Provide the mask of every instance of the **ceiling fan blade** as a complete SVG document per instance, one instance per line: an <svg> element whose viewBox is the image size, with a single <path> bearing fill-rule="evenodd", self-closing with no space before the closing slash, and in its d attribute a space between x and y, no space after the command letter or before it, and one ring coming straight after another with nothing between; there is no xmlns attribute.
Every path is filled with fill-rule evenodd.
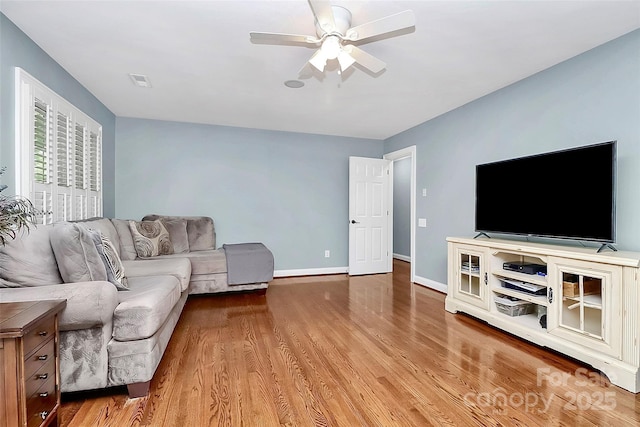
<svg viewBox="0 0 640 427"><path fill-rule="evenodd" d="M271 44L269 43L284 44L291 43L298 44L303 43L316 45L321 41L313 36L291 34L256 32L250 32L250 38L251 42L256 43Z"/></svg>
<svg viewBox="0 0 640 427"><path fill-rule="evenodd" d="M347 31L346 38L352 41L358 41L383 34L415 26L415 16L412 10L407 10L402 12L363 24L352 28Z"/></svg>
<svg viewBox="0 0 640 427"><path fill-rule="evenodd" d="M321 28L325 33L329 33L333 32L336 28L335 20L330 1L322 0L307 0L311 8L316 20Z"/></svg>
<svg viewBox="0 0 640 427"><path fill-rule="evenodd" d="M376 74L385 69L386 65L384 62L369 54L357 47L352 45L347 45L343 47L343 48L357 63L371 71L372 73Z"/></svg>

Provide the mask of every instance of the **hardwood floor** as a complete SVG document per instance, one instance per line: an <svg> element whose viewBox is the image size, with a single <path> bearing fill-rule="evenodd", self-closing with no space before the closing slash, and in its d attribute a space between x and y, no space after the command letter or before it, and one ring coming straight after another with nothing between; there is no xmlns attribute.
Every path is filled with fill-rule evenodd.
<svg viewBox="0 0 640 427"><path fill-rule="evenodd" d="M443 294L409 283L409 264L396 260L393 274L355 277L345 275L275 279L265 296L251 293L190 297L151 385L149 397L127 400L125 387L93 393L63 394L61 426L383 426L598 425L640 425L640 397L610 384L606 378L579 363L506 334L464 315L446 313Z"/></svg>

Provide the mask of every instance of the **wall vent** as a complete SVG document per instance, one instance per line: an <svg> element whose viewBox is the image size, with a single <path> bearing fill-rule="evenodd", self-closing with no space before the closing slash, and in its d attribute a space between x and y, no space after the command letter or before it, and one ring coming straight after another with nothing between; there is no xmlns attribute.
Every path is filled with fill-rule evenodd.
<svg viewBox="0 0 640 427"><path fill-rule="evenodd" d="M151 85L146 75L130 73L129 75L131 79L135 85L141 87L149 88L152 86Z"/></svg>

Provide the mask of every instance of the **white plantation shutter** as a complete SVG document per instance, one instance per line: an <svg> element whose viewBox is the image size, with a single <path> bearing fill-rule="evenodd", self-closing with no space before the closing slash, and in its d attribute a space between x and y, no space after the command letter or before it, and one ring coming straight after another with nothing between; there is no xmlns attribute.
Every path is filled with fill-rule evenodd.
<svg viewBox="0 0 640 427"><path fill-rule="evenodd" d="M85 154L86 149L85 138L85 127L80 124L76 123L74 131L74 198L75 218L87 218L86 213L86 196L85 192L86 186Z"/></svg>
<svg viewBox="0 0 640 427"><path fill-rule="evenodd" d="M86 179L85 160L86 154L85 133L85 127L77 123L75 124L74 143L74 185L75 189L82 190L86 189Z"/></svg>
<svg viewBox="0 0 640 427"><path fill-rule="evenodd" d="M99 133L95 131L89 131L88 148L88 179L89 183L88 188L87 211L88 217L100 216L100 209L102 173L102 167L101 154L102 150L101 143L101 137Z"/></svg>
<svg viewBox="0 0 640 427"><path fill-rule="evenodd" d="M56 153L57 157L56 162L57 168L56 172L57 186L56 209L55 219L59 220L72 220L72 201L73 161L72 154L73 150L72 139L72 132L70 115L59 111L58 110L56 124Z"/></svg>
<svg viewBox="0 0 640 427"><path fill-rule="evenodd" d="M53 135L51 115L51 106L37 98L33 98L33 140L32 144L33 184L33 189L32 200L38 212L36 219L37 223L41 224L45 224L53 222L53 215L52 211L53 203L53 167L52 160L54 156L53 149Z"/></svg>
<svg viewBox="0 0 640 427"><path fill-rule="evenodd" d="M57 179L57 185L61 187L71 187L72 175L73 164L71 156L71 150L70 137L71 135L70 120L69 116L61 112L57 112L56 129L56 143L57 165L57 171L56 175Z"/></svg>
<svg viewBox="0 0 640 427"><path fill-rule="evenodd" d="M16 140L16 149L19 154L17 193L31 199L38 210L38 222L44 224L64 220L75 220L102 215L102 131L101 126L22 70L17 69L16 78L19 83L19 94L16 98L16 112L21 121Z"/></svg>

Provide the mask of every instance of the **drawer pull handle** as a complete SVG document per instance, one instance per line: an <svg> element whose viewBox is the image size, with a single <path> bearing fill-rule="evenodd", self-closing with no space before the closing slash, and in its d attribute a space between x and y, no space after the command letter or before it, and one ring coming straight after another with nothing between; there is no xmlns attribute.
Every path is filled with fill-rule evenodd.
<svg viewBox="0 0 640 427"><path fill-rule="evenodd" d="M48 332L46 331L41 331L37 333L39 334L38 335L43 337L48 335Z"/></svg>
<svg viewBox="0 0 640 427"><path fill-rule="evenodd" d="M37 375L37 379L43 379L43 380L48 378L48 373L43 373L45 374L41 374Z"/></svg>
<svg viewBox="0 0 640 427"><path fill-rule="evenodd" d="M46 419L47 415L48 417L49 412L47 411L43 411L39 413L39 414L42 419L42 420Z"/></svg>
<svg viewBox="0 0 640 427"><path fill-rule="evenodd" d="M39 393L39 397L45 398L48 397L49 393L47 392L41 392L43 393Z"/></svg>
<svg viewBox="0 0 640 427"><path fill-rule="evenodd" d="M48 355L41 355L37 357L37 360L43 361L48 359Z"/></svg>

